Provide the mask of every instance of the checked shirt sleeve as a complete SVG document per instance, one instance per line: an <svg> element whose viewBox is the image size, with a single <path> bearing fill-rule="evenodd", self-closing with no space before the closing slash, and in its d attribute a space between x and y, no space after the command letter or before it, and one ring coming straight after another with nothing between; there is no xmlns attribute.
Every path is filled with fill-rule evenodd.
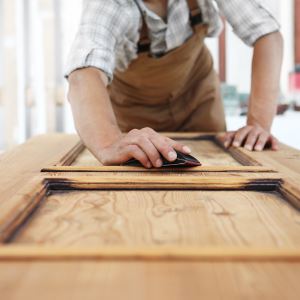
<svg viewBox="0 0 300 300"><path fill-rule="evenodd" d="M67 78L74 70L86 67L95 67L103 71L111 83L115 66L115 50L122 37L124 31L128 25L128 21L125 14L122 13L122 7L117 1L97 0L85 0L81 20L80 26L70 50L65 69L65 77Z"/></svg>
<svg viewBox="0 0 300 300"><path fill-rule="evenodd" d="M270 33L275 32L280 30L280 25L274 16L271 12L263 2L263 0L215 0L217 3L221 12L232 26L233 30L247 45L252 46L259 38L264 36Z"/></svg>

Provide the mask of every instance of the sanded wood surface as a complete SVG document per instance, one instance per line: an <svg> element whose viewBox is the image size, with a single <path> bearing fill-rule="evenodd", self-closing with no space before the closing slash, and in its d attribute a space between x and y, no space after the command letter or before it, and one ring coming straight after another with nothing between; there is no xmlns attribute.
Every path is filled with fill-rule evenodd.
<svg viewBox="0 0 300 300"><path fill-rule="evenodd" d="M140 175L155 173L172 174L178 174L178 175L186 173L217 172L251 172L255 173L264 172L277 172L272 169L268 167L258 166L218 166L220 165L212 166L199 166L193 167L175 168L177 167L169 168L166 167L162 168L155 168L147 169L143 167L125 166L111 166L93 165L91 166L85 165L81 166L52 166L46 167L41 170L43 172L108 172L118 172L118 173L126 176L128 175L123 173L133 172L140 173ZM157 174L152 175L157 176Z"/></svg>
<svg viewBox="0 0 300 300"><path fill-rule="evenodd" d="M276 263L281 262L300 262L300 254L299 247L287 247L283 248L269 247L229 246L216 247L190 246L158 245L152 246L148 245L140 246L67 246L56 246L44 244L39 245L15 243L13 244L6 244L0 247L0 261L73 261L88 261L92 260L97 261L141 261L145 262L160 261L171 261L186 262L190 261L201 262L272 262Z"/></svg>
<svg viewBox="0 0 300 300"><path fill-rule="evenodd" d="M76 135L49 135L37 137L0 157L0 297L4 299L40 299L42 293L44 299L99 299L99 295L105 299L199 299L199 295L206 299L299 299L300 255L300 212L296 208L300 208L300 152L284 145L278 151L250 152L241 148L232 148L227 152L215 143L211 134L187 133L166 134L191 146L205 168L189 172L170 170L154 172L135 170L128 172L115 169L94 172L99 164L85 152ZM73 163L73 167L90 167L79 172L62 169ZM50 167L62 167L60 171L39 172Z"/></svg>
<svg viewBox="0 0 300 300"><path fill-rule="evenodd" d="M12 150L5 153L0 156L0 242L3 238L1 237L3 229L12 217L17 214L19 209L23 210L26 206L25 202L29 203L35 200L25 196L31 191L29 195L34 195L34 191L38 188L39 182L33 183L34 177L39 175L41 170L44 166L53 164L64 156L80 141L76 135L50 134L48 135L38 136L19 146Z"/></svg>
<svg viewBox="0 0 300 300"><path fill-rule="evenodd" d="M68 299L79 300L84 299L95 300L100 298L113 300L126 299L138 300L171 299L178 300L187 299L191 300L206 299L228 299L232 300L243 299L268 300L298 300L300 292L299 280L300 276L300 263L231 263L209 262L205 263L189 262L153 262L149 263L137 262L97 262L93 261L87 262L75 262L15 262L0 263L0 282L1 298L8 300L41 299L41 295L44 300L61 299Z"/></svg>
<svg viewBox="0 0 300 300"><path fill-rule="evenodd" d="M197 245L205 247L214 246L230 246L285 247L300 246L300 214L288 204L276 193L245 191L119 191L73 191L75 192L55 193L47 198L29 221L14 239L13 243L41 244L66 246L135 245L186 245L193 246Z"/></svg>
<svg viewBox="0 0 300 300"><path fill-rule="evenodd" d="M219 173L209 173L209 175L202 173L197 176L189 176L174 174L166 176L160 174L156 176L141 176L137 173L130 173L131 176L118 176L118 173L101 176L102 174L97 173L85 175L78 176L72 172L66 177L58 173L58 175L53 175L49 177L45 177L45 183L52 189L62 189L71 190L86 189L90 190L109 189L129 189L133 190L158 189L180 189L184 190L188 189L213 190L233 190L248 189L269 190L273 190L280 186L281 179L277 174L269 173L254 173L246 174L248 173L230 174L233 176L220 176Z"/></svg>
<svg viewBox="0 0 300 300"><path fill-rule="evenodd" d="M207 140L182 140L178 139L178 141L183 143L191 148L193 156L197 158L204 166L240 166L241 164L236 160L228 153L226 152L219 146L213 141ZM71 165L74 166L101 166L101 163L86 149L80 153L76 159Z"/></svg>

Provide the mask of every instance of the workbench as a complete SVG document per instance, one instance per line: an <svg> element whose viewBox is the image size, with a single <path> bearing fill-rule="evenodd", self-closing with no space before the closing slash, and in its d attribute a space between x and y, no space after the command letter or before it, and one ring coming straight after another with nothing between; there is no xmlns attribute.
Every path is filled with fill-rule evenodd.
<svg viewBox="0 0 300 300"><path fill-rule="evenodd" d="M281 144L279 151L250 152L242 148L232 148L225 150L219 143L215 134L191 133L165 133L170 137L186 143L192 150L192 154L202 162L202 166L184 169L145 169L138 167L116 166L102 166L84 146L76 135L54 134L38 136L0 156L0 297L5 300L14 299L180 299L300 299L300 151Z"/></svg>

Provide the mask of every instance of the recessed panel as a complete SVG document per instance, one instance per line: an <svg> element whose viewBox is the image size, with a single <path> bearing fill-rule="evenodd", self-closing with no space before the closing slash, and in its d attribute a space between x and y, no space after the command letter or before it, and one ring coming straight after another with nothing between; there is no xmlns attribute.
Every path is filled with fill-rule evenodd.
<svg viewBox="0 0 300 300"><path fill-rule="evenodd" d="M204 166L240 166L241 164L237 161L228 153L223 149L217 145L214 141L206 140L178 140L186 145L190 147L192 151L192 155L198 159ZM76 159L72 164L72 166L101 166L101 163L86 149L80 153Z"/></svg>
<svg viewBox="0 0 300 300"><path fill-rule="evenodd" d="M162 245L189 246L218 246L279 247L300 246L300 213L292 207L277 192L239 191L103 191L89 190L81 191L55 192L48 196L30 218L15 235L11 242L35 245L82 246L158 246Z"/></svg>

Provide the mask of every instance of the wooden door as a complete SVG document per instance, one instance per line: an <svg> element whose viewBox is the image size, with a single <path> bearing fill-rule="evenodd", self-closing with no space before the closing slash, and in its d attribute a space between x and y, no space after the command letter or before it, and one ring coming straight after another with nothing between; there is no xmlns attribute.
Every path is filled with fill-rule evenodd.
<svg viewBox="0 0 300 300"><path fill-rule="evenodd" d="M173 134L168 135L183 141L191 147L195 156L202 162L204 166L187 169L156 169L150 170L134 167L102 167L74 136L64 135L51 135L38 137L3 156L1 162L0 238L0 292L8 299L17 299L22 295L32 299L38 298L38 291L46 290L45 298L64 297L98 299L99 295L111 299L199 299L200 294L206 299L283 299L299 299L300 257L300 190L298 186L300 177L300 153L284 145L279 152L251 153L239 148L226 151L219 145L214 135L186 134Z"/></svg>

